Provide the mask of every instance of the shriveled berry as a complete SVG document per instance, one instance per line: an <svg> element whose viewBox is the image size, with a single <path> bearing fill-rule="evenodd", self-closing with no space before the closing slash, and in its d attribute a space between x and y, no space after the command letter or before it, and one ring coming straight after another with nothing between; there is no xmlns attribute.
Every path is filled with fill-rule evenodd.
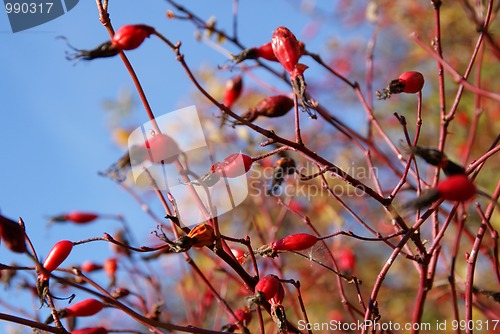
<svg viewBox="0 0 500 334"><path fill-rule="evenodd" d="M204 223L196 226L189 232L188 236L191 240L193 247L199 247L210 246L214 244L215 240L215 233L214 229L209 225Z"/></svg>
<svg viewBox="0 0 500 334"><path fill-rule="evenodd" d="M0 215L0 236L3 241L5 246L12 251L18 253L22 253L26 252L27 248L26 249L25 233L23 229L20 224L4 216Z"/></svg>
<svg viewBox="0 0 500 334"><path fill-rule="evenodd" d="M291 109L294 105L294 100L285 95L278 95L265 98L258 103L252 108L242 115L242 117L251 122L260 116L263 116L271 118L280 117L286 115Z"/></svg>
<svg viewBox="0 0 500 334"><path fill-rule="evenodd" d="M414 146L410 148L410 152L424 159L428 163L434 166L440 167L446 175L465 174L465 168L450 160L448 158L444 153L436 149L432 148L427 148L418 146Z"/></svg>

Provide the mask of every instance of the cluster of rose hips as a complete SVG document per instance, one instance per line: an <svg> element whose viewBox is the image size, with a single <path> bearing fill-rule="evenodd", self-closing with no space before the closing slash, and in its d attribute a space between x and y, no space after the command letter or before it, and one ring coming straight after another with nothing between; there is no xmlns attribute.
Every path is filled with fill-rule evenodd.
<svg viewBox="0 0 500 334"><path fill-rule="evenodd" d="M278 27L274 32L271 41L259 47L247 49L232 58L236 64L248 59L263 59L279 62L289 75L295 96L299 99L303 109L310 112L311 117L316 117L310 110L317 106L307 95L304 73L308 66L298 63L305 50L304 44L298 41L293 33L285 27ZM420 208L440 199L461 202L469 200L476 194L477 190L473 182L467 177L465 168L451 161L441 151L416 146L409 149L412 154L419 156L430 164L441 168L448 177L432 189L425 191L419 198L409 203L407 207ZM116 164L119 170L147 161L154 163L172 163L178 159L181 150L169 135L157 133L143 143L135 146ZM125 50L133 50L140 46L146 38L156 33L155 28L142 24L122 26L111 39L92 50L79 50L71 57L87 60L114 56ZM281 332L287 332L287 321L282 303L285 296L285 291L279 278L274 275L266 275L259 280L254 289L254 294L248 299L252 304L263 305L270 304L271 315ZM42 303L49 293L50 274L59 267L71 253L74 243L68 240L62 240L55 244L42 264L37 263L37 289ZM205 186L212 186L222 178L236 178L249 171L254 161L250 156L241 153L230 155L223 160L212 165L209 172L198 181ZM276 257L278 253L303 251L312 247L319 241L327 237L317 237L304 232L290 235L259 248L256 253L266 257ZM266 97L241 116L245 121L252 122L259 117L280 117L288 113L294 105L294 99L284 95ZM186 235L172 242L165 238L170 251L183 252L195 247L212 247L216 241L214 229L208 224L199 224ZM396 79L391 81L387 87L377 94L377 99L388 99L392 94L405 93L418 93L423 89L424 78L421 73L412 71L404 73ZM27 253L25 230L22 225L0 215L0 236L5 246L14 252ZM107 305L97 299L89 298L58 311L57 318L94 316ZM283 181L285 176L296 172L295 160L284 156L276 162L270 192L271 194ZM222 103L228 108L232 107L241 94L243 85L241 74L227 81ZM98 214L82 212L72 212L53 217L51 221L58 222L69 221L80 224L91 222L99 218ZM241 326L246 327L252 318L252 312L245 306L234 313L236 320L224 326L224 330L232 332ZM90 262L82 264L81 270L87 272L105 268L109 275L113 276L117 268L116 259L110 259L101 266ZM90 327L72 331L76 334L106 334L110 331L103 327ZM354 254L351 250L342 257L345 261L339 266L351 270L354 265ZM240 250L233 250L235 258L240 262L244 262L245 254ZM54 317L50 317L46 322L51 323ZM121 295L128 293L122 290Z"/></svg>

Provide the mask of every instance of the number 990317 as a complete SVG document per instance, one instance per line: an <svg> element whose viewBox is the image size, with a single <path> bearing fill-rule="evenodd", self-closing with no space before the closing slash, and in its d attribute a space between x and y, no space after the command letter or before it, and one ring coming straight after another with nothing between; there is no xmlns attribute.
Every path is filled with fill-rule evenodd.
<svg viewBox="0 0 500 334"><path fill-rule="evenodd" d="M33 3L26 2L22 3L18 2L11 3L6 1L5 6L6 14L49 14L54 3L50 2L41 3L37 3L31 2Z"/></svg>

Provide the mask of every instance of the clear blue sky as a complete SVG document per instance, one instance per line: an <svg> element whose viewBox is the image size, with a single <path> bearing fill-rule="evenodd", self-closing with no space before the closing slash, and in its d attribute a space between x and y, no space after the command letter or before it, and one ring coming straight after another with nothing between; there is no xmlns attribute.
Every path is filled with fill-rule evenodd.
<svg viewBox="0 0 500 334"><path fill-rule="evenodd" d="M64 35L75 47L91 49L109 38L106 31L99 21L95 2L82 0L72 11L55 20L29 30L12 34L5 12L0 13L0 39L2 47L0 54L0 71L1 79L0 102L1 129L0 134L0 213L14 219L21 215L27 224L27 231L41 255L45 255L55 242L61 239L78 240L116 231L119 226L117 222L103 220L89 226L60 225L47 230L45 216L73 210L84 210L102 213L124 214L141 241L145 241L155 226L132 199L114 183L97 175L98 171L105 169L123 153L112 141L102 104L103 100L116 98L121 89L133 90L132 83L119 58L100 59L75 65L65 59L66 44L55 36ZM128 52L156 114L162 114L184 106L181 97L186 97L193 88L170 50L157 40L149 39L140 49ZM195 68L203 64L214 66L225 61L222 55L194 40L192 24L166 20L165 13L171 7L164 1L123 1L110 1L111 18L115 28L131 23L144 23L153 26L173 41L182 40L187 62ZM272 30L283 24L300 33L310 20L298 16L292 1L260 1L241 1L240 39L249 46L262 44L271 38ZM196 1L191 6L199 16L207 18L216 13L220 26L230 30L232 0ZM30 264L26 257L13 255L1 244L0 249L0 262L7 263L14 260L22 264ZM89 247L77 247L68 262L77 263L89 254ZM102 258L101 252L109 253L108 246L103 243L91 245L96 259ZM148 120L138 103L140 123ZM314 39L310 44L318 52L322 45L314 45ZM154 201L153 207L161 217L160 209ZM229 51L238 51L229 46Z"/></svg>

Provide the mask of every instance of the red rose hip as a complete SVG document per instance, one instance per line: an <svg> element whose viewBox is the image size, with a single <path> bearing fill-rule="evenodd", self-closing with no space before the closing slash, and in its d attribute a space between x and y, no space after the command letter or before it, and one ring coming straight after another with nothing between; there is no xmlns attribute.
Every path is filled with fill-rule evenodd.
<svg viewBox="0 0 500 334"><path fill-rule="evenodd" d="M67 240L63 240L56 243L51 250L43 264L43 266L49 273L51 272L61 265L64 260L68 257L71 252L73 245L72 241ZM40 276L43 279L48 279L45 274L46 273L41 273Z"/></svg>
<svg viewBox="0 0 500 334"><path fill-rule="evenodd" d="M276 29L273 34L272 39L272 47L274 54L278 60L288 73L293 73L296 68L299 59L301 55L301 48L299 43L295 36L288 28L281 26Z"/></svg>
<svg viewBox="0 0 500 334"><path fill-rule="evenodd" d="M101 301L92 298L88 298L71 306L66 309L66 316L81 317L91 316L99 312L103 309L104 305Z"/></svg>
<svg viewBox="0 0 500 334"><path fill-rule="evenodd" d="M391 81L389 85L381 91L376 91L376 95L378 100L382 100L390 98L392 94L407 93L412 94L417 93L422 90L425 82L423 75L419 72L415 71L409 71L401 74L398 78Z"/></svg>
<svg viewBox="0 0 500 334"><path fill-rule="evenodd" d="M437 190L439 194L443 199L453 201L462 202L466 201L470 199L476 194L477 190L474 184L466 175L462 174L450 175L447 179L440 182L437 187Z"/></svg>
<svg viewBox="0 0 500 334"><path fill-rule="evenodd" d="M225 158L223 162L216 163L212 167L212 172L217 173L219 176L229 178L235 178L243 175L250 170L253 163L253 159L249 156L241 153L237 154L232 154Z"/></svg>
<svg viewBox="0 0 500 334"><path fill-rule="evenodd" d="M319 239L315 236L309 234L303 233L299 233L297 234L293 234L283 238L275 242L271 243L271 249L274 251L299 251L307 249L313 246Z"/></svg>
<svg viewBox="0 0 500 334"><path fill-rule="evenodd" d="M243 83L241 75L239 75L227 81L225 87L223 103L226 107L231 108L241 94L243 85Z"/></svg>
<svg viewBox="0 0 500 334"><path fill-rule="evenodd" d="M398 79L399 83L401 86L402 92L407 93L413 94L418 92L422 90L425 81L423 75L419 72L414 71L410 71L404 73L400 75Z"/></svg>
<svg viewBox="0 0 500 334"><path fill-rule="evenodd" d="M140 46L145 39L155 32L155 28L142 24L138 24L134 25L126 25L117 30L112 39L112 43L118 48L122 50L130 50L135 49Z"/></svg>
<svg viewBox="0 0 500 334"><path fill-rule="evenodd" d="M68 221L73 222L78 224L82 224L94 221L95 220L100 216L94 213L78 211L74 211L68 213L53 217L50 220L50 222L66 222Z"/></svg>
<svg viewBox="0 0 500 334"><path fill-rule="evenodd" d="M252 108L247 111L242 117L251 122L260 116L263 116L271 118L280 117L286 115L291 109L294 105L294 100L284 95L278 95L265 98L259 102Z"/></svg>
<svg viewBox="0 0 500 334"><path fill-rule="evenodd" d="M267 275L260 279L258 283L256 284L255 289L254 289L257 294L262 293L267 301L268 300L269 300L275 296L278 291L280 284L280 283L275 275Z"/></svg>
<svg viewBox="0 0 500 334"><path fill-rule="evenodd" d="M154 163L171 163L177 160L180 150L177 144L174 139L164 134L155 134L154 136L146 141L145 145L148 151L148 160Z"/></svg>

